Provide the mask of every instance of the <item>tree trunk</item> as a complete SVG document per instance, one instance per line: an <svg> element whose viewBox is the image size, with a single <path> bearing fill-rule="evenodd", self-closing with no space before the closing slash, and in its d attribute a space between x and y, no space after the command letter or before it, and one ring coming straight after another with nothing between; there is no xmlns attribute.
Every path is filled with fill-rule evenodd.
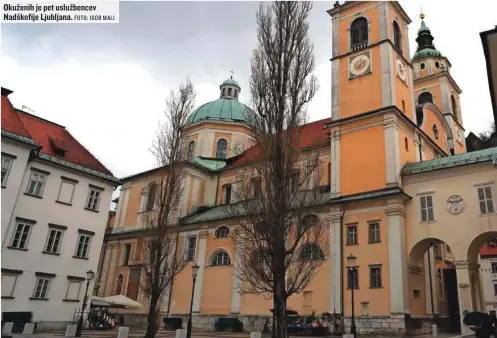
<svg viewBox="0 0 497 338"><path fill-rule="evenodd" d="M154 338L156 334L157 330L157 307L158 299L157 292L152 292L150 299L149 310L149 312L147 316L147 327L146 332L144 338Z"/></svg>
<svg viewBox="0 0 497 338"><path fill-rule="evenodd" d="M286 316L286 304L285 275L283 274L282 276L278 276L276 283L276 291L274 305L274 310L276 320L274 324L276 338L288 338Z"/></svg>

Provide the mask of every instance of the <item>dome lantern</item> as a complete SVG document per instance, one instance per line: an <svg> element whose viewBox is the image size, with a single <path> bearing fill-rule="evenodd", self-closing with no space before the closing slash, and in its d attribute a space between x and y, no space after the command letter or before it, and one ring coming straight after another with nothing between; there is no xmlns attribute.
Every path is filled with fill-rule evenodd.
<svg viewBox="0 0 497 338"><path fill-rule="evenodd" d="M223 82L220 86L220 98L223 99L231 99L238 100L238 96L241 91L241 88L238 82L234 79L233 78L234 70L232 69L230 70L231 74L230 78L224 81Z"/></svg>
<svg viewBox="0 0 497 338"><path fill-rule="evenodd" d="M421 20L421 25L418 31L418 35L416 39L418 46L416 51L412 58L412 61L426 57L442 57L441 52L436 49L433 43L434 38L431 33L431 31L426 25L424 21L425 16L422 12L420 16Z"/></svg>

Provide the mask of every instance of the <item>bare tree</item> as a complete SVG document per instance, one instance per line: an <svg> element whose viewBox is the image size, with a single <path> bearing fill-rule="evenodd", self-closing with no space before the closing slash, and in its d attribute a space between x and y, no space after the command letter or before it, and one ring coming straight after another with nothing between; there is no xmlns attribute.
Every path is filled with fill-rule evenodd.
<svg viewBox="0 0 497 338"><path fill-rule="evenodd" d="M230 212L239 219L238 228L234 237L236 252L236 274L240 281L240 292L266 294L273 297L273 337L286 338L286 301L292 294L302 292L311 280L326 254L326 222L313 215L304 216L309 208L322 203L319 192L320 164L318 151L314 149L303 149L301 143L303 127L307 117L306 108L318 89L317 79L311 74L315 67L313 48L309 40L307 19L312 6L310 2L274 2L269 6L262 3L257 14L258 32L258 44L252 56L250 87L253 111L246 112L256 145L240 156L245 156L248 164L238 171L233 193L238 201L229 208Z"/></svg>
<svg viewBox="0 0 497 338"><path fill-rule="evenodd" d="M150 228L150 233L145 242L142 262L143 276L140 286L142 290L148 298L149 308L145 338L151 338L155 337L158 325L158 314L167 289L175 278L185 266L186 262L178 251L177 242L179 234L179 209L182 198L186 172L183 162L185 155L185 141L182 133L189 114L193 108L196 94L191 83L188 79L181 85L177 91L172 91L166 101L165 122L160 126L153 144L152 151L160 168L159 175L151 179L148 185L148 199L146 208L147 212L142 215L144 225Z"/></svg>
<svg viewBox="0 0 497 338"><path fill-rule="evenodd" d="M484 142L489 141L492 135L492 134L496 132L496 125L494 121L491 125L491 126L489 131L481 132L478 135L480 139Z"/></svg>

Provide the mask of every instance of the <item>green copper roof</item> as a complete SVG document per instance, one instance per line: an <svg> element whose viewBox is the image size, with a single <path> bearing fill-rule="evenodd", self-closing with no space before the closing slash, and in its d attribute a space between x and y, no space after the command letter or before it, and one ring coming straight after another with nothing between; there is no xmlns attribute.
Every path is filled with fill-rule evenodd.
<svg viewBox="0 0 497 338"><path fill-rule="evenodd" d="M222 85L220 86L227 84L235 85L239 87L241 86L239 85L238 81L235 80L231 78L226 80L222 83Z"/></svg>
<svg viewBox="0 0 497 338"><path fill-rule="evenodd" d="M210 170L218 170L224 168L226 165L226 161L213 159L208 159L200 157L195 157L191 159L190 158L190 163L194 165L198 165Z"/></svg>
<svg viewBox="0 0 497 338"><path fill-rule="evenodd" d="M250 110L249 108L235 99L226 99L222 98L207 103L196 109L189 117L186 124L192 124L199 121L206 120L228 121L237 122L246 122L246 115Z"/></svg>
<svg viewBox="0 0 497 338"><path fill-rule="evenodd" d="M418 31L418 36L416 39L418 46L416 51L412 58L412 61L426 57L442 57L441 52L436 49L433 43L434 38L431 33L430 29L428 28L423 20L420 27ZM424 15L421 17L424 18Z"/></svg>
<svg viewBox="0 0 497 338"><path fill-rule="evenodd" d="M447 157L426 161L411 163L407 163L402 170L402 175L408 175L455 167L465 165L491 161L497 158L497 147L490 148Z"/></svg>

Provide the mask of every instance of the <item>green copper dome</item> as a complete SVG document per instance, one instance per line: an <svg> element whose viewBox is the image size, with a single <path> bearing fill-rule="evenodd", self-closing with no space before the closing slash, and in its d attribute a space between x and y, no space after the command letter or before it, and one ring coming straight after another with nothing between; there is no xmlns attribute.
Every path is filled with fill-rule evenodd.
<svg viewBox="0 0 497 338"><path fill-rule="evenodd" d="M412 58L411 62L425 57L442 57L441 52L436 49L433 43L434 38L431 33L431 31L426 25L424 21L424 14L421 14L421 25L418 31L418 36L416 39L418 46L416 51Z"/></svg>
<svg viewBox="0 0 497 338"><path fill-rule="evenodd" d="M237 83L239 82L231 78L226 80L221 84L224 85L228 84L230 85L234 85L240 87L239 83Z"/></svg>
<svg viewBox="0 0 497 338"><path fill-rule="evenodd" d="M209 102L196 109L189 117L186 124L192 124L200 121L209 120L239 122L246 122L246 115L250 110L249 108L235 99L225 98L221 98L214 101Z"/></svg>

